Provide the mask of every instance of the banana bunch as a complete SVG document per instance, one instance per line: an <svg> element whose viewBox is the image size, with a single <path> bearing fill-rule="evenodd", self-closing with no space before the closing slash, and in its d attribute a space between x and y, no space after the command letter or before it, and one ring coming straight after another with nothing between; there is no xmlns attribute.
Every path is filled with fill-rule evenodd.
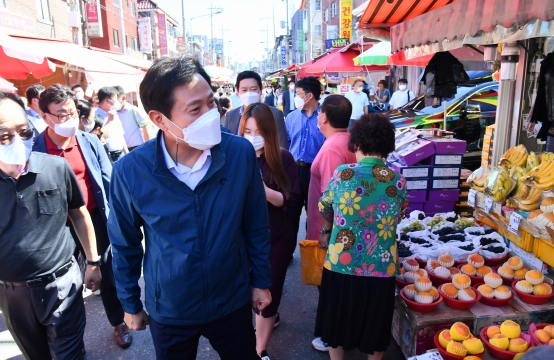
<svg viewBox="0 0 554 360"><path fill-rule="evenodd" d="M523 180L522 179L525 175L527 173L526 169L518 165L516 165L510 169L510 175L516 184L514 189L511 194L517 194L521 188L523 184Z"/></svg>
<svg viewBox="0 0 554 360"><path fill-rule="evenodd" d="M541 164L529 172L522 178L525 183L533 183L536 188L544 191L552 189L554 186L554 161L546 161Z"/></svg>
<svg viewBox="0 0 554 360"><path fill-rule="evenodd" d="M554 161L554 153L550 152L543 152L541 155L541 163L544 162L550 161Z"/></svg>
<svg viewBox="0 0 554 360"><path fill-rule="evenodd" d="M473 172L468 178L467 181L473 189L474 189L480 192L484 192L485 188L485 185L487 181L487 175L490 171L490 168L487 166L483 166Z"/></svg>
<svg viewBox="0 0 554 360"><path fill-rule="evenodd" d="M540 205L540 201L543 193L539 190L528 185L523 185L518 193L516 194L515 199L518 203L518 208L525 211L529 211L537 209Z"/></svg>
<svg viewBox="0 0 554 360"><path fill-rule="evenodd" d="M538 155L535 152L531 151L528 155L526 162L526 168L527 172L528 172L539 165L540 164L540 160Z"/></svg>
<svg viewBox="0 0 554 360"><path fill-rule="evenodd" d="M512 190L512 180L508 171L505 167L500 167L497 169L492 171L488 174L485 189L485 193L490 196L494 202L501 202Z"/></svg>
<svg viewBox="0 0 554 360"><path fill-rule="evenodd" d="M527 150L524 145L518 145L507 150L502 156L500 161L499 166L504 166L510 168L517 165L521 166L525 166L527 161L528 154Z"/></svg>
<svg viewBox="0 0 554 360"><path fill-rule="evenodd" d="M518 202L511 198L510 198L506 200L506 206L510 208L517 209L515 210L519 209L519 204Z"/></svg>

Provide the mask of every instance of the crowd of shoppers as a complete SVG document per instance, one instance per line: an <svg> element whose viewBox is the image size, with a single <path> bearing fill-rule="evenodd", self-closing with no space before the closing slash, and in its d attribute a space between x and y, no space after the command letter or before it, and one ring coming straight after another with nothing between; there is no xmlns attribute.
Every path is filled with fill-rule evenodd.
<svg viewBox="0 0 554 360"><path fill-rule="evenodd" d="M26 94L28 110L17 95L0 92L0 197L7 202L0 210L0 236L5 251L0 252L0 306L9 331L26 357L41 360L46 353L55 359L83 359L85 315L82 293L82 284L99 293L118 346L130 347L133 333L149 326L157 359L195 359L200 336L206 337L222 359L270 359L267 350L273 329L282 321L279 309L288 265L295 249L303 208L307 215L307 237L327 249L315 327L314 348L329 352L332 360L341 359L344 351L355 347L379 360L389 344L394 292L394 277L397 272L395 236L396 225L406 204L405 180L383 162L394 147L394 127L385 115L368 114L362 82L356 82L351 96L327 95L320 105L321 83L314 77L302 78L283 92L264 91L259 74L249 71L238 74L235 88L242 104L233 109L228 89L212 89L210 77L193 57L166 57L155 61L139 87L143 111L128 102L126 92L119 86L99 88L96 105L80 86L29 87ZM145 280L144 305L138 281L142 274ZM386 102L386 93L377 91L374 97ZM150 139L151 125L160 130ZM49 306L36 306L36 298ZM252 310L255 314L255 332L252 322ZM283 104L283 112L273 105Z"/></svg>

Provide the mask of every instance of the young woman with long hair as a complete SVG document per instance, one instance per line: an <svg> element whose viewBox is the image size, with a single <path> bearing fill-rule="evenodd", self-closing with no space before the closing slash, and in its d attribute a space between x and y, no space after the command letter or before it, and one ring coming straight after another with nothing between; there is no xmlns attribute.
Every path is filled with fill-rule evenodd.
<svg viewBox="0 0 554 360"><path fill-rule="evenodd" d="M271 237L270 263L272 271L272 283L270 290L272 297L271 304L256 316L256 346L258 354L265 360L270 360L266 350L273 328L279 324L279 315L277 311L279 306L288 264L296 245L296 235L288 209L297 204L300 194L300 187L297 176L297 171L294 159L288 150L280 148L277 128L275 119L269 106L263 103L253 103L246 108L241 119L238 136L243 136L253 144L257 156L263 179L268 204L269 222Z"/></svg>

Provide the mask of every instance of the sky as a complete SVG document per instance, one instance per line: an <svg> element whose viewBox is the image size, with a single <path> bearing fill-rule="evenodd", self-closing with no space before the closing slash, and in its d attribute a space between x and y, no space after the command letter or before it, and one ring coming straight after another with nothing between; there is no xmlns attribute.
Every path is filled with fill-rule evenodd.
<svg viewBox="0 0 554 360"><path fill-rule="evenodd" d="M206 15L210 13L210 6L223 9L222 13L213 16L213 28L214 38L222 38L222 33L225 43L225 51L229 51L232 62L246 63L253 60L262 60L267 41L270 48L274 46L274 21L275 23L275 36L284 35L287 29L281 29L280 22L286 20L286 1L282 0L154 0L162 9L182 25L182 12L181 4L184 4L186 32L191 32L191 22L193 35L206 35L210 37L211 28L209 15L197 18L190 21L191 17ZM297 10L301 0L289 0L289 7L292 3ZM289 18L293 15L289 13Z"/></svg>

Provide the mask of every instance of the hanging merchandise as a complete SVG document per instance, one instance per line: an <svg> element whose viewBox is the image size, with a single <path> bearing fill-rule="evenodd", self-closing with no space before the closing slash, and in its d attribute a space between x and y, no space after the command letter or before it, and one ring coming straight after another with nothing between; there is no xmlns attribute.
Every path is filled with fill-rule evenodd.
<svg viewBox="0 0 554 360"><path fill-rule="evenodd" d="M423 76L423 80L427 87L426 94L427 97L440 98L448 98L453 97L456 93L458 84L469 80L469 77L465 71L461 62L448 52L439 52L434 55L425 69Z"/></svg>

